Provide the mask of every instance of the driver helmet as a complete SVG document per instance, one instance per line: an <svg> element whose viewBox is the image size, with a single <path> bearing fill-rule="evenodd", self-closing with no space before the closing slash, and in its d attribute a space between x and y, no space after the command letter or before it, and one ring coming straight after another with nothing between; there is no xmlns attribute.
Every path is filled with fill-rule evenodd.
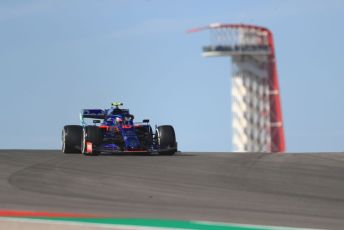
<svg viewBox="0 0 344 230"><path fill-rule="evenodd" d="M115 120L117 124L123 123L121 122L123 121L122 118L118 117L117 117Z"/></svg>

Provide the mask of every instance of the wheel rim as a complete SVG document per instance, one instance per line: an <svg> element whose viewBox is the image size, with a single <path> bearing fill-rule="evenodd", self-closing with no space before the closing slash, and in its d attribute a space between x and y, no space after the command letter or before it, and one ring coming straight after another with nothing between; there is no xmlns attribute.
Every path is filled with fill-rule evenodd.
<svg viewBox="0 0 344 230"><path fill-rule="evenodd" d="M160 149L161 142L160 139L161 141L160 136L159 130L156 130L156 135L157 133L156 137L157 135L157 142Z"/></svg>
<svg viewBox="0 0 344 230"><path fill-rule="evenodd" d="M65 134L66 136L64 129L62 132L62 151L65 152L65 141L66 139Z"/></svg>
<svg viewBox="0 0 344 230"><path fill-rule="evenodd" d="M83 133L82 144L82 153L85 154L86 154L85 148L86 142L86 137L85 139L86 134L85 129L83 129Z"/></svg>

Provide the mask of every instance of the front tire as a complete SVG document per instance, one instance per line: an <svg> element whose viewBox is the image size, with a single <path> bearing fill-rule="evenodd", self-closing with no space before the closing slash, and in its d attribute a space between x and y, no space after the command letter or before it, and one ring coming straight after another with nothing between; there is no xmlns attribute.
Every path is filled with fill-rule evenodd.
<svg viewBox="0 0 344 230"><path fill-rule="evenodd" d="M67 125L66 127L65 125L62 131L62 152L67 154L68 153L81 153L81 143L80 145L82 138L82 126L76 125Z"/></svg>
<svg viewBox="0 0 344 230"><path fill-rule="evenodd" d="M96 126L85 126L83 130L82 140L81 144L82 148L82 153L85 155L98 155L101 153L100 152L93 149L103 142L103 134L104 136L102 129ZM87 144L88 144L92 145L92 149L91 151L87 151Z"/></svg>
<svg viewBox="0 0 344 230"><path fill-rule="evenodd" d="M157 127L156 132L157 143L159 147L159 154L162 155L174 155L177 150L177 144L176 139L175 132L173 127L169 125L165 125Z"/></svg>

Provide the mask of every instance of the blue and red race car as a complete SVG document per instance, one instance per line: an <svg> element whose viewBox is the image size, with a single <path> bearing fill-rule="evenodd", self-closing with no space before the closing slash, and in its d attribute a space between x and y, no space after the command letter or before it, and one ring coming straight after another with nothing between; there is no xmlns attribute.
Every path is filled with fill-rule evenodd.
<svg viewBox="0 0 344 230"><path fill-rule="evenodd" d="M81 125L65 125L62 131L62 151L65 153L82 153L85 155L97 155L103 152L119 153L124 152L158 153L162 155L173 155L177 150L177 143L174 128L169 125L156 126L154 133L148 119L141 122L134 122L134 116L130 114L128 109L120 108L124 103L112 103L111 109L85 109L81 111L80 116ZM93 125L87 125L87 120L92 120Z"/></svg>

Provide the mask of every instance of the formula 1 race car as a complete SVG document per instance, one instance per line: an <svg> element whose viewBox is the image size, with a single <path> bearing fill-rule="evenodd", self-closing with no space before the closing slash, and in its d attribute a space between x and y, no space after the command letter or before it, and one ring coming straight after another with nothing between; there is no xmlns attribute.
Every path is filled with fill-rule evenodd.
<svg viewBox="0 0 344 230"><path fill-rule="evenodd" d="M130 114L128 109L120 108L124 103L112 103L111 109L87 109L81 110L80 117L81 125L65 125L62 131L62 151L65 153L82 153L85 155L97 155L103 152L119 153L128 152L157 153L161 155L173 155L177 150L177 145L174 128L169 125L156 126L154 133L148 119L146 119L141 122L134 122L134 116ZM87 125L87 120L92 120L92 125Z"/></svg>

